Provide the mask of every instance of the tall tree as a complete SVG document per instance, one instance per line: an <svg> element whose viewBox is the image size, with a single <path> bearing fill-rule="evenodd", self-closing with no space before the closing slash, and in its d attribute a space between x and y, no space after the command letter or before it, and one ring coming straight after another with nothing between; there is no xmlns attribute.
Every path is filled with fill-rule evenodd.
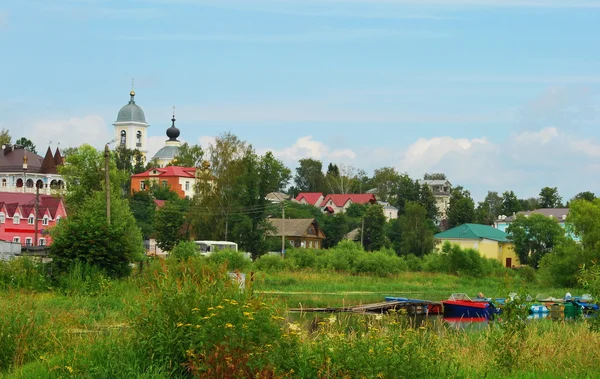
<svg viewBox="0 0 600 379"><path fill-rule="evenodd" d="M180 146L177 154L169 165L187 167L192 167L196 168L201 167L204 155L204 152L200 145L191 145L186 142Z"/></svg>
<svg viewBox="0 0 600 379"><path fill-rule="evenodd" d="M154 231L154 222L156 207L154 200L148 191L136 191L130 196L129 204L132 214L135 219L144 239L149 239L152 235Z"/></svg>
<svg viewBox="0 0 600 379"><path fill-rule="evenodd" d="M399 214L403 214L405 210L405 204L409 201L418 202L420 193L420 187L418 183L412 179L406 174L400 176L398 184L395 202L394 206L398 208Z"/></svg>
<svg viewBox="0 0 600 379"><path fill-rule="evenodd" d="M154 221L154 234L157 244L162 250L171 251L176 244L181 241L187 240L188 236L184 228L186 211L182 205L183 204L176 201L167 201L156 213Z"/></svg>
<svg viewBox="0 0 600 379"><path fill-rule="evenodd" d="M552 251L554 247L560 243L564 238L564 230L555 219L540 214L534 213L528 216L517 215L515 220L508 226L507 231L510 240L512 240L515 246L515 251L519 258L521 264L527 264L537 269L539 263L543 256Z"/></svg>
<svg viewBox="0 0 600 379"><path fill-rule="evenodd" d="M360 181L359 172L355 167L348 165L343 165L337 166L336 164L337 172L333 172L325 177L325 189L332 194L342 194L353 193L360 189Z"/></svg>
<svg viewBox="0 0 600 379"><path fill-rule="evenodd" d="M375 170L371 181L376 191L376 195L378 200L390 202L395 202L396 197L401 178L399 173L392 167L383 167Z"/></svg>
<svg viewBox="0 0 600 379"><path fill-rule="evenodd" d="M325 192L325 177L322 171L322 162L311 158L304 158L299 161L299 167L296 168L295 185L299 192Z"/></svg>
<svg viewBox="0 0 600 379"><path fill-rule="evenodd" d="M581 192L576 195L571 201L579 200L583 200L591 202L595 200L596 199L596 195L593 192L587 191L583 192Z"/></svg>
<svg viewBox="0 0 600 379"><path fill-rule="evenodd" d="M447 211L448 223L448 227L451 228L466 223L473 223L475 216L475 208L473 199L472 199L469 191L462 188L462 186L458 186L452 189L449 202L449 206Z"/></svg>
<svg viewBox="0 0 600 379"><path fill-rule="evenodd" d="M475 213L475 219L476 223L488 225L492 225L498 216L502 214L503 202L503 198L499 196L498 192L489 191L485 198L483 202L479 202L478 206Z"/></svg>
<svg viewBox="0 0 600 379"><path fill-rule="evenodd" d="M530 198L524 199L520 199L518 200L520 205L520 210L526 211L530 211L535 210L541 208L540 202L539 198L532 197Z"/></svg>
<svg viewBox="0 0 600 379"><path fill-rule="evenodd" d="M131 271L130 263L140 260L143 255L142 237L126 200L116 193L111 194L111 222L109 226L106 219L106 209L105 194L101 191L93 191L79 205L76 212L72 212L66 219L50 230L53 240L51 247L51 255L53 259L53 264L60 271L66 271L76 262L92 265L104 271L112 277L124 277Z"/></svg>
<svg viewBox="0 0 600 379"><path fill-rule="evenodd" d="M375 251L385 247L388 243L386 235L386 218L383 211L383 207L377 203L368 207L364 217L364 227L362 231L362 238L365 250L370 251Z"/></svg>
<svg viewBox="0 0 600 379"><path fill-rule="evenodd" d="M339 167L336 165L332 163L329 163L326 175L327 176L339 177L340 175Z"/></svg>
<svg viewBox="0 0 600 379"><path fill-rule="evenodd" d="M419 191L419 203L426 211L426 215L427 219L434 223L438 221L439 215L439 211L436 204L436 200L431 189L431 187L425 184L421 184Z"/></svg>
<svg viewBox="0 0 600 379"><path fill-rule="evenodd" d="M543 208L555 208L562 207L562 197L559 195L557 187L544 187L540 192L539 197L540 195L540 206Z"/></svg>
<svg viewBox="0 0 600 379"><path fill-rule="evenodd" d="M0 132L0 146L6 145L10 145L12 140L8 129L2 128L2 129Z"/></svg>
<svg viewBox="0 0 600 379"><path fill-rule="evenodd" d="M34 143L30 140L24 137L20 137L15 143L16 145L20 145L24 147L26 149L36 154L37 154L36 147ZM0 139L2 138L0 135Z"/></svg>
<svg viewBox="0 0 600 379"><path fill-rule="evenodd" d="M571 202L569 212L566 221L569 230L575 235L579 237L584 248L588 251L593 251L600 254L600 199L595 199L591 202L584 199L579 199Z"/></svg>
<svg viewBox="0 0 600 379"><path fill-rule="evenodd" d="M58 167L59 172L63 177L67 183L66 202L70 212L74 210L85 201L85 199L96 191L102 191L105 187L105 179L104 168L105 164L104 153L97 150L90 145L84 144L77 148L67 155L64 165ZM117 169L116 164L115 155L111 154L109 163L111 190L114 192L126 187L129 177L127 173Z"/></svg>
<svg viewBox="0 0 600 379"><path fill-rule="evenodd" d="M510 216L522 210L520 202L516 195L513 191L505 191L502 196L502 205L501 214L503 215Z"/></svg>
<svg viewBox="0 0 600 379"><path fill-rule="evenodd" d="M433 250L433 232L428 222L426 209L420 204L412 202L407 202L404 214L400 216L398 221L401 235L401 239L399 248L403 255L412 254L419 256L423 256L429 253Z"/></svg>
<svg viewBox="0 0 600 379"><path fill-rule="evenodd" d="M263 186L263 190L267 193L261 193L263 197L268 193L273 192L278 192L282 191L287 187L291 177L291 170L285 166L283 162L275 158L271 151L262 156L259 161L261 178L261 185Z"/></svg>

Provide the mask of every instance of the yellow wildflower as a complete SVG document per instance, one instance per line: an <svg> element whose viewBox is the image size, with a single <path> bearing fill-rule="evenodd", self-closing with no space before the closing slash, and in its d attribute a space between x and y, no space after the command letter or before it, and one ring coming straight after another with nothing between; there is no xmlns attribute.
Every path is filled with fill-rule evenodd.
<svg viewBox="0 0 600 379"><path fill-rule="evenodd" d="M69 370L69 373L73 373L73 368L69 366L65 366L65 370L66 368L68 372Z"/></svg>
<svg viewBox="0 0 600 379"><path fill-rule="evenodd" d="M236 305L239 303L235 300L231 300L230 303L232 305Z"/></svg>
<svg viewBox="0 0 600 379"><path fill-rule="evenodd" d="M230 323L226 323L225 326L227 328L234 328L234 325Z"/></svg>
<svg viewBox="0 0 600 379"><path fill-rule="evenodd" d="M201 325L196 325L195 328L197 328L197 329L201 328Z"/></svg>
<svg viewBox="0 0 600 379"><path fill-rule="evenodd" d="M177 327L182 327L184 324L180 322L178 324L177 322Z"/></svg>
<svg viewBox="0 0 600 379"><path fill-rule="evenodd" d="M217 309L221 309L225 308L221 305L216 306Z"/></svg>
<svg viewBox="0 0 600 379"><path fill-rule="evenodd" d="M214 307L210 307L206 310L210 310L208 311L213 310L214 310Z"/></svg>
<svg viewBox="0 0 600 379"><path fill-rule="evenodd" d="M192 312L196 312L200 310L199 308L194 308L193 307Z"/></svg>

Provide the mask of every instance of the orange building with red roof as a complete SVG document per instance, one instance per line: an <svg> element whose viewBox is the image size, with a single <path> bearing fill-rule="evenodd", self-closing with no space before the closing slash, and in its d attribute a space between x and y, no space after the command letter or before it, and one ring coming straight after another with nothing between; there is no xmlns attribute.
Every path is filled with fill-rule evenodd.
<svg viewBox="0 0 600 379"><path fill-rule="evenodd" d="M153 168L142 173L136 174L131 177L131 192L143 191L148 189L151 185L155 184L169 188L183 198L187 197L191 198L194 194L194 188L196 181L196 168L192 168L176 166L169 166L162 168Z"/></svg>
<svg viewBox="0 0 600 379"><path fill-rule="evenodd" d="M52 242L47 232L52 227L61 219L67 216L66 210L62 199L53 196L45 195L39 195L38 211L36 216L35 207L35 195L23 193L0 193L0 239L14 242L29 246L37 245L39 246L48 245ZM36 236L36 223L37 225L37 241L33 242Z"/></svg>

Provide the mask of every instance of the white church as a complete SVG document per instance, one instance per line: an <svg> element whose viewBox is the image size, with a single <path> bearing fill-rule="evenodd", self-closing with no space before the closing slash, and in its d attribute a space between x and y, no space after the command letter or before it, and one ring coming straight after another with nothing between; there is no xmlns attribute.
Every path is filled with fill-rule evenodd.
<svg viewBox="0 0 600 379"><path fill-rule="evenodd" d="M135 91L131 89L129 102L119 110L117 120L113 123L116 141L121 145L133 150L138 149L147 159L148 147L148 128L151 126L146 122L145 115L142 109L135 101ZM165 146L158 151L150 160L156 160L158 167L163 167L173 160L178 153L181 142L177 139L180 134L179 129L175 127L175 115L171 118L172 124L166 131L167 136L169 139L165 141Z"/></svg>

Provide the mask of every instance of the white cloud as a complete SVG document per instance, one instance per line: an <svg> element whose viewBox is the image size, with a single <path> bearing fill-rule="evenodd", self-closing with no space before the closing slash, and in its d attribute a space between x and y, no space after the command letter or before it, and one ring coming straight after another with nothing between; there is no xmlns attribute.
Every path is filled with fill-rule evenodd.
<svg viewBox="0 0 600 379"><path fill-rule="evenodd" d="M514 136L513 138L515 142L523 144L536 143L546 144L550 142L559 136L558 128L553 127L549 127L538 131L525 131L521 133Z"/></svg>
<svg viewBox="0 0 600 379"><path fill-rule="evenodd" d="M273 155L287 163L296 164L299 159L306 158L311 158L324 161L339 160L353 160L358 156L355 152L349 148L333 149L329 147L320 141L314 140L312 136L305 136L296 140L296 142L291 146L280 150L268 148L263 150L273 152Z"/></svg>
<svg viewBox="0 0 600 379"><path fill-rule="evenodd" d="M97 148L101 148L108 142L114 138L112 130L101 116L97 115L89 115L81 117L72 117L66 120L46 120L35 123L30 128L26 128L19 134L12 130L13 137L18 138L22 135L29 136L32 141L38 148L42 152L48 144L54 145L60 143L61 148L78 146L84 143L87 143Z"/></svg>
<svg viewBox="0 0 600 379"><path fill-rule="evenodd" d="M198 142L204 151L207 152L210 145L214 145L215 141L215 137L213 136L202 136L198 138Z"/></svg>

